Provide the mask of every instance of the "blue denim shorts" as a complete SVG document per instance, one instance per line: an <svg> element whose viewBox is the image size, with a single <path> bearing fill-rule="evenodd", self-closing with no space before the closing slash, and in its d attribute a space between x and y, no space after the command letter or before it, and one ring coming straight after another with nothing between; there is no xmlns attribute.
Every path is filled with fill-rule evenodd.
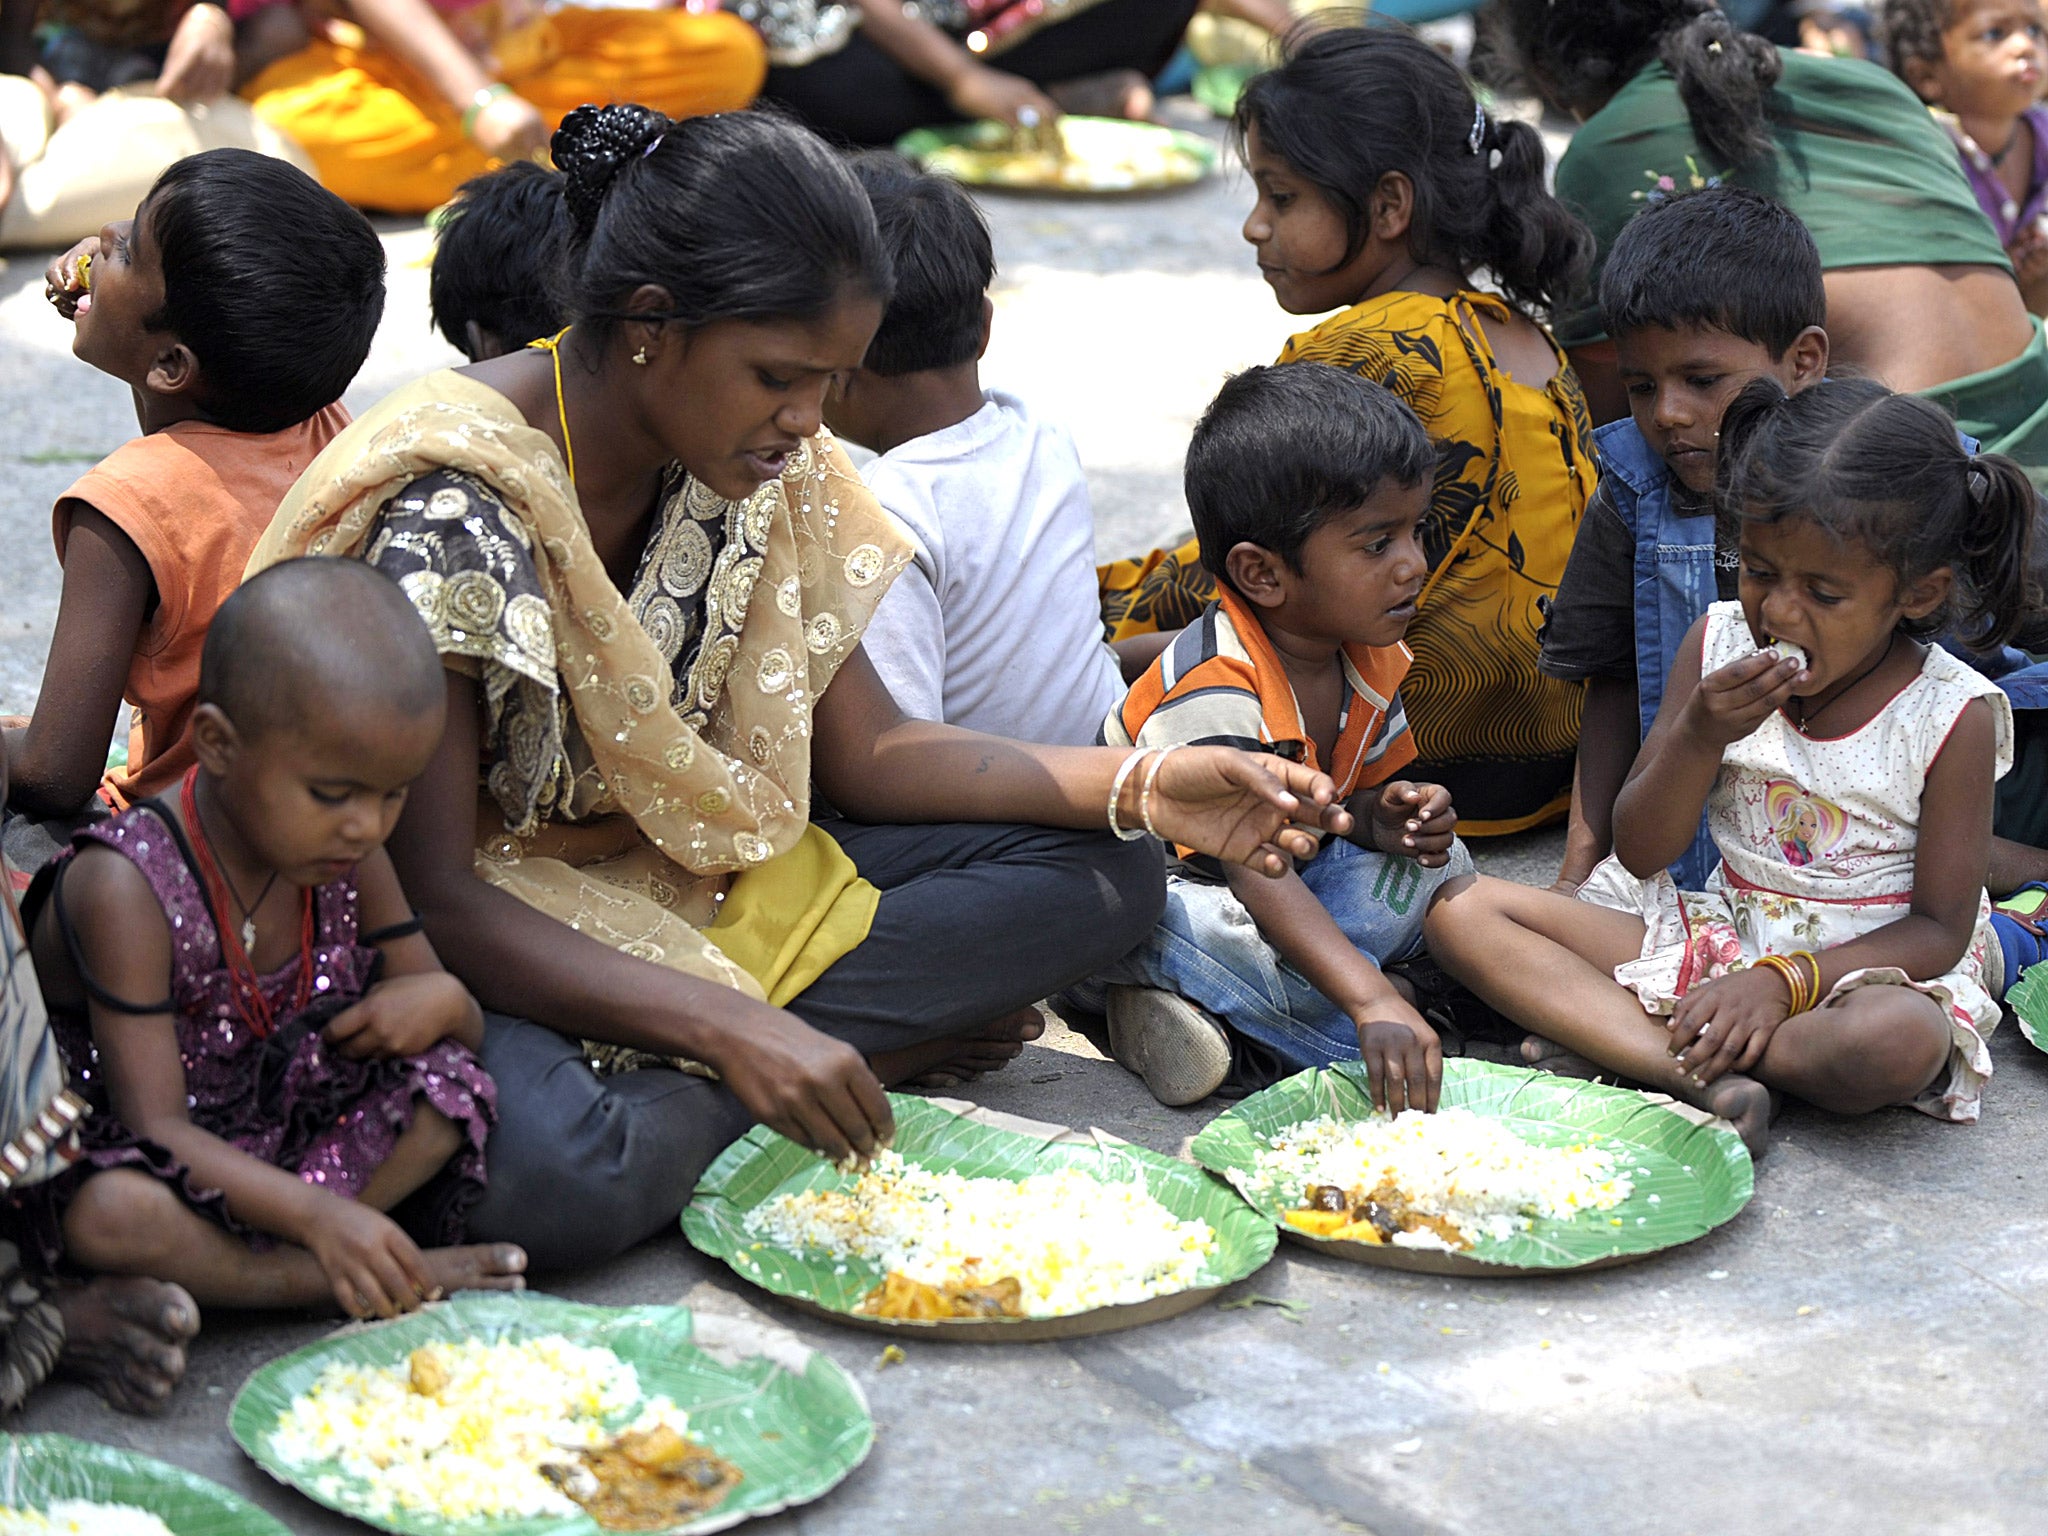
<svg viewBox="0 0 2048 1536"><path fill-rule="evenodd" d="M1277 1053L1290 1071L1358 1058L1356 1025L1265 941L1248 911L1227 886L1169 875L1166 912L1145 943L1095 979L1099 983L1146 986L1173 991L1220 1017L1228 1026ZM1474 872L1471 856L1462 842L1455 842L1448 865L1430 870L1411 859L1362 848L1335 837L1298 873L1359 951L1381 964L1411 959L1423 951L1423 920L1434 894L1446 881Z"/></svg>

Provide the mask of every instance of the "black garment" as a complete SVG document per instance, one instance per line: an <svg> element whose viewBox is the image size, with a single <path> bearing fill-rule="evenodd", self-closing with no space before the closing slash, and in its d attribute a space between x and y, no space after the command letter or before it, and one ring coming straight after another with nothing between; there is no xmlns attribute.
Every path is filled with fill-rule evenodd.
<svg viewBox="0 0 2048 1536"><path fill-rule="evenodd" d="M1604 479L1585 509L1568 561L1542 630L1538 667L1546 675L1569 682L1598 678L1634 679L1636 675L1635 536L1613 506ZM1737 597L1739 569L1734 538L1724 522L1716 521L1716 589L1720 601ZM1670 490L1679 514L1691 516L1696 501L1675 479Z"/></svg>
<svg viewBox="0 0 2048 1536"><path fill-rule="evenodd" d="M795 111L825 136L857 145L887 146L914 128L963 121L940 92L906 72L857 29L844 48L802 66L770 68L762 95ZM1151 78L1171 59L1196 9L1196 0L1101 0L1076 16L1044 26L1027 39L987 59L992 68L1022 76L1043 87L1117 69L1134 69Z"/></svg>
<svg viewBox="0 0 2048 1536"><path fill-rule="evenodd" d="M826 827L882 897L867 940L827 970L789 1009L812 1025L873 1055L965 1031L1032 1004L1119 959L1149 933L1165 906L1163 853L1151 840L1122 844L1105 835L1010 825L869 826L834 820ZM481 1061L497 1083L499 1119L487 1149L488 1185L467 1219L470 1240L518 1242L536 1271L599 1263L673 1223L707 1165L749 1126L751 1118L723 1085L674 1070L643 1069L600 1079L589 1070L576 1043L542 1026L488 1015Z"/></svg>

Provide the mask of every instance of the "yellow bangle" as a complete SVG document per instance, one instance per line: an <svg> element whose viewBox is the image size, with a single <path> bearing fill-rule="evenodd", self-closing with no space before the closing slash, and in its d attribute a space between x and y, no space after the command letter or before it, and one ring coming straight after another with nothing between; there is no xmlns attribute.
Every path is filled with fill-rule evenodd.
<svg viewBox="0 0 2048 1536"><path fill-rule="evenodd" d="M1768 969L1779 975L1787 990L1788 996L1788 1018L1802 1011L1799 1005L1806 989L1805 981L1794 965L1784 957L1774 954L1763 955L1755 964L1757 968Z"/></svg>
<svg viewBox="0 0 2048 1536"><path fill-rule="evenodd" d="M1818 1007L1821 1001L1821 972L1817 955L1811 951L1798 951L1789 958L1795 966L1799 960L1805 960L1810 965L1811 972L1805 1004L1800 1012L1811 1011Z"/></svg>

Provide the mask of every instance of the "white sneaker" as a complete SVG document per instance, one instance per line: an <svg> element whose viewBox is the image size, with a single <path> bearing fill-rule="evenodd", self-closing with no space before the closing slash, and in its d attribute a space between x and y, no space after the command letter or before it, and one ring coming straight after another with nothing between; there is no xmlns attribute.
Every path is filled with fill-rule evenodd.
<svg viewBox="0 0 2048 1536"><path fill-rule="evenodd" d="M1226 1028L1212 1014L1173 992L1149 988L1111 985L1107 994L1107 1023L1110 1055L1121 1065L1141 1076L1159 1103L1175 1107L1192 1104L1217 1091L1230 1072L1231 1052Z"/></svg>

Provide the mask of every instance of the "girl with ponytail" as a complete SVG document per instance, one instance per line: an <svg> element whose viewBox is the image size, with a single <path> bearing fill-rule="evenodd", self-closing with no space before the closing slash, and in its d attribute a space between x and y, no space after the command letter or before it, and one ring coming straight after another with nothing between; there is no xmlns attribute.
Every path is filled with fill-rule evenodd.
<svg viewBox="0 0 2048 1536"><path fill-rule="evenodd" d="M1582 122L1557 167L1556 195L1586 220L1599 244L1594 279L1560 305L1552 324L1585 383L1596 422L1624 417L1628 408L1597 299L1597 270L1625 223L1645 206L1675 192L1732 182L1779 200L1809 228L1822 258L1833 364L1932 398L1974 436L2048 479L2048 351L1950 142L1912 91L1874 63L1785 52L1735 26L1713 0L1499 0L1507 38L1526 76L1551 105Z"/></svg>
<svg viewBox="0 0 2048 1536"><path fill-rule="evenodd" d="M1987 895L1994 781L2013 765L2013 714L2004 692L1930 639L1946 632L1989 647L2009 638L2031 600L2027 573L2036 499L2023 469L2005 456L1968 453L1938 408L1864 380L1825 380L1792 397L1764 378L1739 394L1723 418L1719 498L1740 532L1739 600L1714 604L1686 636L1658 715L1614 810L1614 851L1573 898L1484 880L1440 898L1426 925L1439 963L1534 1033L1524 1052L1534 1062L1574 1056L1672 1092L1733 1121L1756 1153L1766 1145L1770 1089L1849 1115L1905 1103L1941 1119L1976 1121L2004 979ZM1691 842L1703 805L1722 861L1706 892L1678 891L1665 865Z"/></svg>
<svg viewBox="0 0 2048 1536"><path fill-rule="evenodd" d="M536 1269L595 1262L670 1224L710 1159L755 1119L834 1158L887 1145L893 1122L883 1086L943 1070L954 1080L1000 1067L1041 1030L1034 1004L1116 960L1150 934L1165 900L1158 836L1277 876L1318 846L1301 823L1348 831L1329 779L1298 764L1213 746L1158 753L1028 746L903 717L860 646L863 628L911 549L820 423L827 390L862 364L894 280L862 185L821 139L778 114L755 111L677 121L637 106L579 107L553 137L568 229L558 305L568 329L530 348L413 382L357 419L288 495L251 568L307 552L364 559L397 580L442 652L449 726L388 842L437 951L492 1014L480 1050L499 1093L487 1188L469 1232L522 1245Z"/></svg>
<svg viewBox="0 0 2048 1536"><path fill-rule="evenodd" d="M1592 249L1589 233L1545 188L1543 142L1530 126L1485 111L1456 67L1412 35L1384 28L1327 30L1296 41L1283 65L1249 82L1232 129L1257 193L1243 232L1282 309L1296 315L1343 311L1289 340L1278 360L1330 362L1387 386L1416 412L1441 450L1430 511L1421 533L1432 571L1407 637L1416 659L1402 690L1426 775L1451 789L1468 835L1515 832L1563 814L1569 800L1582 689L1538 672L1536 638L1594 480L1585 401L1574 373L1540 321L1582 283ZM1106 606L1116 639L1185 626L1211 595L1191 545L1161 560L1109 568Z"/></svg>

